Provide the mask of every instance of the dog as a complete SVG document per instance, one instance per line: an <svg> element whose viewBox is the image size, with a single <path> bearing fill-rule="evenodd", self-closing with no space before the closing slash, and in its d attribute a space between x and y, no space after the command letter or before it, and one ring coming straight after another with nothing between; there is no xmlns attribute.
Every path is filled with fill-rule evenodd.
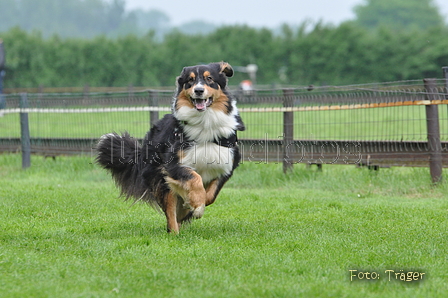
<svg viewBox="0 0 448 298"><path fill-rule="evenodd" d="M156 209L163 211L167 221L167 231L178 234L182 224L202 217L207 206L213 203L224 185L229 179L240 163L241 155L237 142L237 131L245 131L245 126L238 112L235 101L227 89L228 78L233 76L233 69L227 62L184 67L176 81L177 85L172 105L172 113L166 115L156 123L145 136L142 145L126 131L120 135L114 132L102 136L98 141L96 162L103 168L110 171L112 177L126 199L148 202Z"/></svg>

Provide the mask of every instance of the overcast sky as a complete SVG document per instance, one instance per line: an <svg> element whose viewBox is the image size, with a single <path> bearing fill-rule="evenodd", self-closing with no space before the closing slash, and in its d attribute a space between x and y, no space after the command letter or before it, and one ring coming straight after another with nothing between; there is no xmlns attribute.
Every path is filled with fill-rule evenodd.
<svg viewBox="0 0 448 298"><path fill-rule="evenodd" d="M245 24L258 27L263 26L270 27L274 27L280 24L287 23L293 25L300 24L306 20L316 21L322 20L326 23L332 23L336 25L343 21L354 18L353 7L364 2L364 0L277 0L271 1L247 0L158 0L125 0L127 4L127 9L141 8L146 10L153 9L157 9L166 13L170 18L172 25L176 26L192 20L203 20L217 25L224 24ZM433 1L438 5L443 16L447 19L448 13L448 0L437 0Z"/></svg>

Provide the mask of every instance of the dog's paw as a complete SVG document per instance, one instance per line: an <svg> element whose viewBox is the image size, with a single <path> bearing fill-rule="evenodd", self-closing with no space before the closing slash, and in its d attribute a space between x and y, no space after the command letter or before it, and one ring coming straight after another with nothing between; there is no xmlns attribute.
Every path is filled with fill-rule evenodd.
<svg viewBox="0 0 448 298"><path fill-rule="evenodd" d="M205 211L205 204L202 205L198 207L193 210L193 217L198 219L202 217Z"/></svg>

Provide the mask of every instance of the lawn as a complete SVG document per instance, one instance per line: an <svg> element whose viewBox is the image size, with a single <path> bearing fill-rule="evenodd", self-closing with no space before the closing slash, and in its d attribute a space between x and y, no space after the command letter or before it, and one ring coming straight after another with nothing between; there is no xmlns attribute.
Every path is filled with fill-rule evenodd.
<svg viewBox="0 0 448 298"><path fill-rule="evenodd" d="M323 111L310 111L294 112L294 138L300 140L366 140L423 141L427 139L425 106L406 106L396 107ZM142 112L75 113L29 113L29 123L31 137L36 138L95 138L112 131L122 131L124 127L133 135L142 138L149 128L149 112ZM253 139L276 139L283 137L283 112L257 112L242 109L241 115L247 127L246 131L240 133L240 138ZM0 120L0 138L20 138L20 120L18 114L5 114ZM439 118L442 140L448 140L448 131L446 131L447 111L446 106L439 106ZM165 112L160 112L162 118Z"/></svg>
<svg viewBox="0 0 448 298"><path fill-rule="evenodd" d="M298 164L288 176L283 175L281 165L244 163L237 170L214 204L208 207L203 218L182 229L178 236L165 233L165 218L144 204L133 205L118 198L118 193L107 173L92 164L89 156L59 157L54 160L33 155L31 169L21 170L20 155L0 155L0 297L399 297L442 297L448 295L448 237L448 214L447 183L431 186L427 168L394 168L371 171L353 166L325 166L322 172ZM368 281L350 277L355 272L375 273L381 278ZM418 281L400 281L401 274L409 271L423 273Z"/></svg>

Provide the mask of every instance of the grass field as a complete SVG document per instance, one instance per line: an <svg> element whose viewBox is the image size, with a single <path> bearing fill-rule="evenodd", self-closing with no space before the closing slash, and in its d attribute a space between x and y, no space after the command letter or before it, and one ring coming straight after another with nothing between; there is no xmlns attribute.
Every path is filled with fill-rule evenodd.
<svg viewBox="0 0 448 298"><path fill-rule="evenodd" d="M374 108L351 110L317 111L294 112L294 139L329 140L391 140L420 141L427 140L425 106L406 106L402 107ZM35 138L95 138L112 131L121 131L125 129L137 137L143 137L149 128L149 112L111 112L107 113L29 113L30 135ZM248 129L240 134L240 138L263 139L277 139L283 136L283 112L249 112L240 113ZM0 138L20 138L20 122L18 114L7 114L0 118ZM448 119L446 106L439 106L439 118L442 140L447 141L448 137L447 123ZM165 112L160 112L161 118Z"/></svg>
<svg viewBox="0 0 448 298"><path fill-rule="evenodd" d="M400 168L382 169L378 172L352 166L327 166L320 172L297 164L288 176L283 175L281 165L245 163L240 166L213 205L208 207L203 218L193 222L177 236L165 233L165 218L144 204L133 205L120 199L109 176L92 163L89 157L59 157L55 160L33 156L31 169L20 170L20 155L0 155L0 297L445 297L448 293L448 212L447 183L432 187L427 168ZM368 281L350 277L355 271L374 273L381 278ZM400 281L401 274L408 271L424 273L418 281Z"/></svg>

